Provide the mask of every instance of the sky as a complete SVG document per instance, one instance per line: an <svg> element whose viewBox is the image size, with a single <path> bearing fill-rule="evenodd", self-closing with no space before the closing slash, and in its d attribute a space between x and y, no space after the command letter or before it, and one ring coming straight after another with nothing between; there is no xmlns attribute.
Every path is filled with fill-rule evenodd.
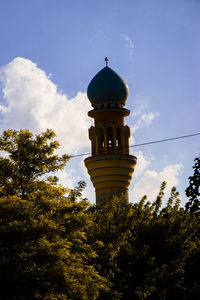
<svg viewBox="0 0 200 300"><path fill-rule="evenodd" d="M76 0L72 1L62 0L0 0L0 130L29 128L33 133L39 133L49 128L54 130L61 145L59 153L66 153L71 155L90 152L90 143L88 137L88 129L94 121L86 115L91 108L86 92L90 80L105 66L104 57L109 57L109 66L119 73L129 85L129 97L125 107L131 110L130 116L125 119L125 123L131 127L131 145L200 132L199 112L200 108L200 0L100 0ZM129 190L130 202L137 202L145 193L151 202L155 199L162 181L167 180L166 201L172 186L175 185L180 193L181 204L184 205L187 200L184 192L188 184L188 178L193 172L192 168L193 160L200 154L200 136L134 148L130 147L130 154L137 156L138 160ZM61 184L72 189L79 180L85 180L87 184L84 194L91 202L95 203L95 194L83 161L87 156L72 158L64 170L58 172Z"/></svg>

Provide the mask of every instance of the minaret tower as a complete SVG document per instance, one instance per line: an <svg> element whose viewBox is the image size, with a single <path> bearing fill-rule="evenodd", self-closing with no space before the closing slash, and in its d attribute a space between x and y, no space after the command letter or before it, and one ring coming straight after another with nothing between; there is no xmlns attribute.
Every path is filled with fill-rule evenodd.
<svg viewBox="0 0 200 300"><path fill-rule="evenodd" d="M129 186L137 159L135 156L129 155L129 148L130 128L126 125L124 125L124 118L130 114L130 111L124 107L129 91L126 83L123 78L108 66L108 59L105 57L106 66L93 78L89 84L87 92L88 97L94 109L88 112L89 117L94 118L94 126L91 126L89 130L89 138L91 141L92 156L85 159L85 164L96 192L96 203L97 205L113 195L125 194L128 202L128 186Z"/></svg>

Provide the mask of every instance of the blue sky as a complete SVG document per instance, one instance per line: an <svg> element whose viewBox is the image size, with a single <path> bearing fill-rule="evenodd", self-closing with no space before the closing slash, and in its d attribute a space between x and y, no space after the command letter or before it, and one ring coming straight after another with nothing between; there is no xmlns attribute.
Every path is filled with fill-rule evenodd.
<svg viewBox="0 0 200 300"><path fill-rule="evenodd" d="M126 105L132 112L125 122L132 128L131 144L200 132L199 112L200 108L200 17L200 0L120 0L100 1L34 0L24 1L0 0L0 102L1 130L11 128L28 128L34 132L38 132L48 127L55 129L62 146L61 150L70 154L90 151L87 130L91 123L87 117L87 112L90 108L85 92L91 79L104 65L104 59L107 55L110 60L109 65L124 77L129 86L130 94ZM130 152L138 157L138 165L130 187L130 201L137 201L142 194L149 194L152 201L162 179L168 181L168 191L174 182L180 192L183 206L186 200L184 190L188 184L187 178L192 174L193 159L200 153L200 136L187 139L133 149ZM60 175L62 183L71 186L78 180L83 179L87 181L86 195L94 203L94 192L81 159L72 159L65 171Z"/></svg>

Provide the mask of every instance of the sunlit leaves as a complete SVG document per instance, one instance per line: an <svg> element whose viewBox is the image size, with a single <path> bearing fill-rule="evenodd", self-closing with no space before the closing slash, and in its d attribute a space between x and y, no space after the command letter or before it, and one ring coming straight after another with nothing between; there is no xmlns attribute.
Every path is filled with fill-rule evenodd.
<svg viewBox="0 0 200 300"><path fill-rule="evenodd" d="M53 299L53 294L55 299L96 299L101 289L105 290L107 288L105 279L100 276L94 266L89 262L96 257L96 253L87 240L86 229L91 228L92 222L87 213L88 206L85 201L76 202L72 202L57 191L59 199L55 197L55 187L52 187L52 197L50 197L50 191L44 189L32 194L29 199L22 199L16 196L0 198L0 270L1 268L0 279L2 285L0 295L0 299Z"/></svg>
<svg viewBox="0 0 200 300"><path fill-rule="evenodd" d="M0 138L0 149L5 155L0 158L0 177L1 195L17 195L24 198L34 187L36 181L41 180L44 175L64 168L69 157L65 154L61 156L54 154L55 150L59 148L59 143L54 140L55 134L53 131L48 129L42 133L34 136L28 129L19 131L11 130L4 131Z"/></svg>

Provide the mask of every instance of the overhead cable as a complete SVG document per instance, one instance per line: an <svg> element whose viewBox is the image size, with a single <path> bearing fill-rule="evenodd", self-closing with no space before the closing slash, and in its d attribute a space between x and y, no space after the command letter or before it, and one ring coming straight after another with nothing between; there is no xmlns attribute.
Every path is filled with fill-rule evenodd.
<svg viewBox="0 0 200 300"><path fill-rule="evenodd" d="M147 142L137 144L133 145L131 145L128 147L118 147L118 149L124 149L143 146L154 144L165 142L167 142L175 140L187 138L196 136L200 135L200 133L195 133L193 134L192 134L181 136L169 138L163 139ZM84 156L93 154L90 151L89 153L85 153L74 155L70 155L70 158L74 158ZM98 153L98 154L105 153L105 151L101 151L99 152Z"/></svg>

